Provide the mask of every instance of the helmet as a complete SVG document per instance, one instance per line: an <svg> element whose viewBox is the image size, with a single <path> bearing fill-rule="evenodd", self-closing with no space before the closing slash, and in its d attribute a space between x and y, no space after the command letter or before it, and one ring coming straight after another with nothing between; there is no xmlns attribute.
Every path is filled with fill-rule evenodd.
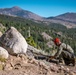
<svg viewBox="0 0 76 75"><path fill-rule="evenodd" d="M54 41L55 45L56 44L61 42L59 38L55 38Z"/></svg>

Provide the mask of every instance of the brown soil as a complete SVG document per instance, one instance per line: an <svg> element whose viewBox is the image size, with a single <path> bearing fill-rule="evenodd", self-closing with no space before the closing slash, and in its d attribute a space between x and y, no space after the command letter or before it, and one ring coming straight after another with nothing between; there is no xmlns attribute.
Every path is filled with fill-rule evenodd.
<svg viewBox="0 0 76 75"><path fill-rule="evenodd" d="M2 66L3 67L0 66L1 71L0 69L0 75L76 75L76 66L72 67L74 66L67 66L60 64L62 65L60 65L53 63L48 62L44 60L37 60L33 58L28 57L23 55L17 56L19 57L15 56L11 56L11 54L8 60L5 61L7 62L0 62L0 63Z"/></svg>

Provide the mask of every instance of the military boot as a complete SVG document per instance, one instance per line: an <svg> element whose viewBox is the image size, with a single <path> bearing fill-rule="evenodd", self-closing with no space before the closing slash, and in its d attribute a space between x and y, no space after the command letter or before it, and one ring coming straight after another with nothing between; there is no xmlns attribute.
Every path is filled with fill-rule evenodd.
<svg viewBox="0 0 76 75"><path fill-rule="evenodd" d="M75 57L73 57L71 62L74 67L75 65Z"/></svg>

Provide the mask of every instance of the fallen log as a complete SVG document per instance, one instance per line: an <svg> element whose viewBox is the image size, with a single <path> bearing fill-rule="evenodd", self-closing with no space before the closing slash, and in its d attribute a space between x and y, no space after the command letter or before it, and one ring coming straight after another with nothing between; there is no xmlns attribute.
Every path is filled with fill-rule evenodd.
<svg viewBox="0 0 76 75"><path fill-rule="evenodd" d="M39 50L37 49L32 46L28 45L28 49L26 53L28 54L26 55L33 57L38 60L45 60L49 62L52 62L58 64L60 62L48 53L43 52L45 51Z"/></svg>

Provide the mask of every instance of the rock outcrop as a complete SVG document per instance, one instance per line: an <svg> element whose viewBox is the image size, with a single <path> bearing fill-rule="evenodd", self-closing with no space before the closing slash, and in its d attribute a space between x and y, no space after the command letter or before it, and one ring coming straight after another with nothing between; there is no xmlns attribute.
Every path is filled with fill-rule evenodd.
<svg viewBox="0 0 76 75"><path fill-rule="evenodd" d="M13 27L10 27L1 37L0 39L1 45L2 46L6 49L7 49L10 54L25 54L27 50L27 48L28 46L26 41L25 38L17 31L18 30Z"/></svg>
<svg viewBox="0 0 76 75"><path fill-rule="evenodd" d="M44 39L48 40L52 40L53 38L46 33L45 32L41 32L43 33L40 35L42 35Z"/></svg>
<svg viewBox="0 0 76 75"><path fill-rule="evenodd" d="M45 51L39 50L27 44L27 43L24 37L13 27L9 28L5 33L5 34L2 35L0 39L0 44L2 47L0 47L0 57L7 59L6 62L0 61L0 75L76 75L76 65L75 67L67 66L66 66L62 64L57 64L52 62L52 61L41 60L37 60L32 56L41 55L48 55L50 54L43 52ZM21 54L18 56L14 56L10 55L11 54ZM2 48L3 46L5 48ZM9 53L7 52L11 53L9 54L7 54ZM6 49L8 50L5 50ZM8 57L9 56L9 59Z"/></svg>
<svg viewBox="0 0 76 75"><path fill-rule="evenodd" d="M0 59L7 59L9 56L8 51L1 47L0 48Z"/></svg>
<svg viewBox="0 0 76 75"><path fill-rule="evenodd" d="M28 45L27 52L26 52L28 56L32 56L31 57L38 55L50 55L50 54L41 50L39 50L30 45Z"/></svg>

